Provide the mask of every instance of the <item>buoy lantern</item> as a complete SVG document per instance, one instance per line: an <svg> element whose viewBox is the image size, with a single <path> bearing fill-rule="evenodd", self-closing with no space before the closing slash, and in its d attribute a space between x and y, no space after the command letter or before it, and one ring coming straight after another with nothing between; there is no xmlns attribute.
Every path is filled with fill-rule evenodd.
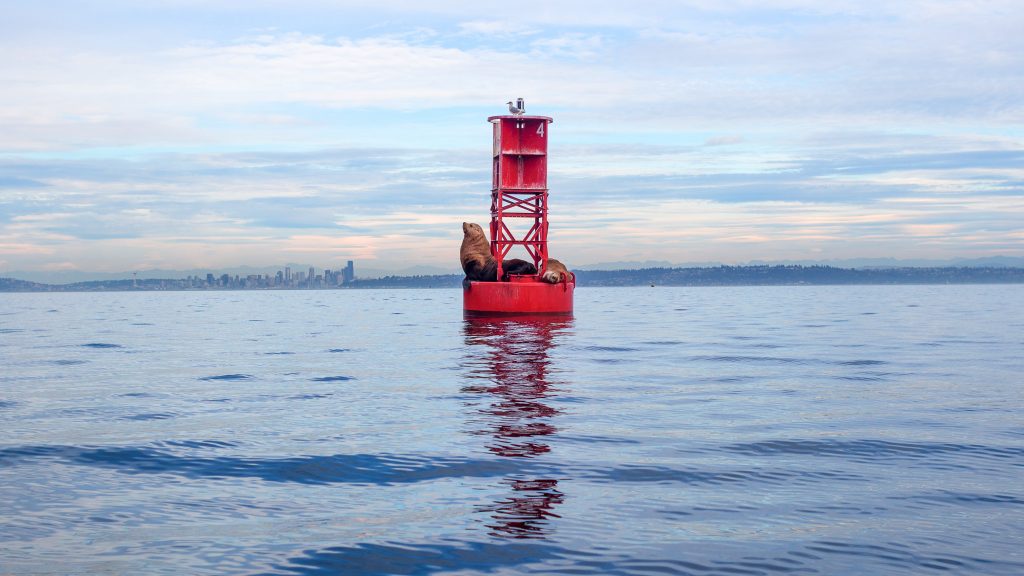
<svg viewBox="0 0 1024 576"><path fill-rule="evenodd" d="M472 281L464 283L464 312L468 315L509 315L528 314L571 315L573 311L573 295L576 277L570 272L565 273L561 282L554 284L540 280L548 268L548 210L547 159L549 128L553 121L550 117L525 115L521 98L515 104L509 103L511 114L488 117L493 129L490 240L491 255L497 262L497 282ZM521 246L533 261L537 274L509 275L507 281L503 281L502 262L515 246Z"/></svg>

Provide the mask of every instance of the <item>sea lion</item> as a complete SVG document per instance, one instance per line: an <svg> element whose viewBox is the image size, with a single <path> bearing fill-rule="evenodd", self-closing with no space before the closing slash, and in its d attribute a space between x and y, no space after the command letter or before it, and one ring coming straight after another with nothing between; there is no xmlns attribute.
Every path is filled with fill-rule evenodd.
<svg viewBox="0 0 1024 576"><path fill-rule="evenodd" d="M491 254L489 242L481 226L475 223L463 222L464 237L462 243L460 253L460 259L467 281L479 281L492 282L497 281L497 262ZM532 263L519 259L508 259L502 261L502 281L508 281L510 275L522 275L537 274L537 269Z"/></svg>
<svg viewBox="0 0 1024 576"><path fill-rule="evenodd" d="M569 272L563 263L550 257L547 261L547 266L545 272L541 277L541 281L554 284L566 281L569 277Z"/></svg>

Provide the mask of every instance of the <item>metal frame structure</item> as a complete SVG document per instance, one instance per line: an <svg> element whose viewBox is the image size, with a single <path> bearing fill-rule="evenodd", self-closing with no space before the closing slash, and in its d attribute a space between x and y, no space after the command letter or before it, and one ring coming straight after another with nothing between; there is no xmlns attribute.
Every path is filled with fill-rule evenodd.
<svg viewBox="0 0 1024 576"><path fill-rule="evenodd" d="M498 263L498 278L503 275L501 263L515 246L523 246L541 275L545 272L548 258L547 241L548 221L547 154L548 129L553 120L546 116L504 115L488 117L493 126L493 159L490 230L491 252ZM533 219L532 225L520 237L510 224L518 219Z"/></svg>

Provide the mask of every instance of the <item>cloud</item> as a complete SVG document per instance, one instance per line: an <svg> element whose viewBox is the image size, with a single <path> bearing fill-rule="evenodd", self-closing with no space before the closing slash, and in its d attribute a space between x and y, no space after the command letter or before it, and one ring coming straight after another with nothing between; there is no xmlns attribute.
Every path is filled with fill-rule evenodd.
<svg viewBox="0 0 1024 576"><path fill-rule="evenodd" d="M789 127L858 125L885 126L895 122L1020 121L1024 114L1024 41L1016 32L1020 19L1007 3L990 3L989 9L936 10L926 5L885 9L872 18L851 9L823 9L787 1L756 10L740 4L725 10L697 3L690 10L667 7L663 13L633 7L629 10L588 7L583 13L605 23L602 28L550 24L572 9L550 8L501 20L461 20L447 24L479 35L476 40L435 30L427 34L410 34L410 29L328 35L280 32L113 51L96 46L11 45L0 67L10 81L0 99L0 149L25 151L120 145L216 144L258 141L324 142L340 132L323 121L325 112L366 108L395 111L442 111L457 107L497 107L510 95L523 95L546 106L578 111L584 124L653 129L721 129L770 122L777 132ZM528 50L486 36L524 29L537 30L529 39ZM451 8L439 6L425 9L444 16Z"/></svg>
<svg viewBox="0 0 1024 576"><path fill-rule="evenodd" d="M49 248L32 243L24 243L6 242L0 241L0 254L15 255L23 257L28 256L50 255L56 251L52 248ZM5 264L11 261L4 261Z"/></svg>
<svg viewBox="0 0 1024 576"><path fill-rule="evenodd" d="M1019 150L972 150L978 143L964 142L965 152L933 152L918 142L919 154L901 153L908 141L890 138L847 152L841 139L816 147L817 156L794 155L767 163L744 148L596 145L566 149L551 170L552 241L561 258L578 263L634 258L646 254L675 261L802 258L825 250L855 257L905 254L933 258L939 248L959 256L990 253L995 245L1008 254L1021 251L1012 238L1024 213ZM110 251L164 267L185 267L196 250L202 250L205 265L259 264L267 260L370 258L379 262L445 261L458 243L458 221L486 222L489 191L486 155L462 151L371 148L160 156L143 162L102 159L65 161L41 160L0 161L0 168L23 180L41 183L0 202L0 214L9 214L2 230L16 247L10 263L68 261L68 253L88 244L94 252ZM612 163L614 171L575 169L593 164L595 158ZM24 246L46 247L29 259Z"/></svg>
<svg viewBox="0 0 1024 576"><path fill-rule="evenodd" d="M741 136L715 136L717 137L712 137L705 140L705 146L721 146L739 144L744 142L744 138Z"/></svg>
<svg viewBox="0 0 1024 576"><path fill-rule="evenodd" d="M538 34L539 30L523 23L514 22L506 19L500 20L477 20L461 22L457 25L461 33L485 36L489 38L497 37L502 38L521 36L528 36Z"/></svg>
<svg viewBox="0 0 1024 576"><path fill-rule="evenodd" d="M158 2L145 9L117 0L87 12L73 4L11 6L0 30L0 241L7 266L115 266L143 262L171 266L258 264L296 254L319 258L446 261L458 239L457 222L488 218L490 116L510 97L526 96L530 111L553 115L550 174L553 242L569 262L647 259L742 261L825 254L852 256L1020 254L1024 166L1024 43L1022 13L1013 1L877 3L796 0L726 3L697 0L636 5L524 2L495 21L493 6L398 0L356 2L240 3Z"/></svg>
<svg viewBox="0 0 1024 576"><path fill-rule="evenodd" d="M531 42L532 55L547 58L566 58L580 60L591 60L595 58L602 52L603 40L600 35L593 34L570 33L557 36L538 39Z"/></svg>

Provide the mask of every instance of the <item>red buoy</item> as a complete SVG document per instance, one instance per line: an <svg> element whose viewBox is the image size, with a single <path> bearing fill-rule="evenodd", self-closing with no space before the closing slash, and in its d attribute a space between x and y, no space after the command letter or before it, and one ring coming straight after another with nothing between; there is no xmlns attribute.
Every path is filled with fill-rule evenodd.
<svg viewBox="0 0 1024 576"><path fill-rule="evenodd" d="M553 121L551 117L511 114L488 117L493 127L493 152L490 235L491 254L498 263L497 279L503 278L501 263L515 246L522 246L539 272L534 275L511 276L508 282L469 282L464 289L464 311L467 315L572 314L575 277L570 271L562 282L553 285L539 280L547 269L548 257L547 231L548 227L547 159L549 128Z"/></svg>

